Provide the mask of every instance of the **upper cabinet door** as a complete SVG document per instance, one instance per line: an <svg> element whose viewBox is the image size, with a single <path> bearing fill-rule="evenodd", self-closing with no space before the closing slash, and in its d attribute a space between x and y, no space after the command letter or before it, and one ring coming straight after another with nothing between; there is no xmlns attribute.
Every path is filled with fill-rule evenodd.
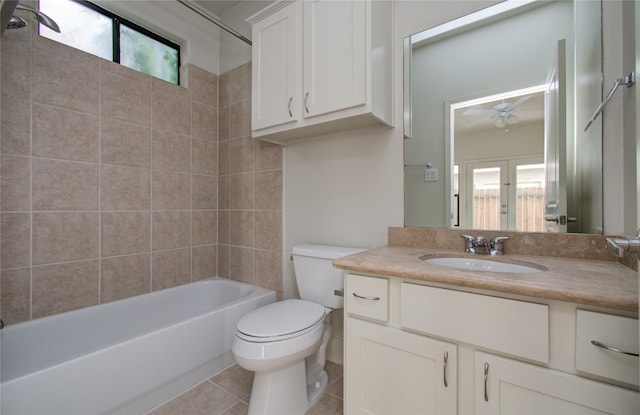
<svg viewBox="0 0 640 415"><path fill-rule="evenodd" d="M252 130L288 123L295 121L299 118L300 101L299 84L299 19L299 3L293 2L253 25L252 30L253 43L252 52L253 67L252 72Z"/></svg>
<svg viewBox="0 0 640 415"><path fill-rule="evenodd" d="M367 1L345 1L315 0L303 2L304 29L303 42L303 116L307 118L365 104L366 100L366 21Z"/></svg>

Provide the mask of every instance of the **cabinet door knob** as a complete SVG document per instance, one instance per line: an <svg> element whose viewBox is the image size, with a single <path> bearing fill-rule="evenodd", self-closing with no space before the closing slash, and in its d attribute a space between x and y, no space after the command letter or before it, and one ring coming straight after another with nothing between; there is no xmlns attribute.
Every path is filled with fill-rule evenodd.
<svg viewBox="0 0 640 415"><path fill-rule="evenodd" d="M489 401L487 387L488 377L489 367L489 363L485 362L484 365L484 399L487 403Z"/></svg>
<svg viewBox="0 0 640 415"><path fill-rule="evenodd" d="M305 98L304 103L306 113L308 113L310 112L308 106L309 91L305 94Z"/></svg>
<svg viewBox="0 0 640 415"><path fill-rule="evenodd" d="M629 352L618 349L607 345L595 340L591 340L591 344L600 348L602 348L609 351L617 353L622 354L638 357L640 355L637 353Z"/></svg>
<svg viewBox="0 0 640 415"><path fill-rule="evenodd" d="M291 106L293 98L294 97L290 97L289 101L288 102L288 110L290 117L293 117L292 110L291 111Z"/></svg>
<svg viewBox="0 0 640 415"><path fill-rule="evenodd" d="M448 352L446 350L444 353L444 359L443 357L444 363L443 376L444 384L445 388L448 387L447 374Z"/></svg>
<svg viewBox="0 0 640 415"><path fill-rule="evenodd" d="M374 297L362 296L355 293L352 293L353 296L360 299L372 301L379 301L380 299L380 297Z"/></svg>

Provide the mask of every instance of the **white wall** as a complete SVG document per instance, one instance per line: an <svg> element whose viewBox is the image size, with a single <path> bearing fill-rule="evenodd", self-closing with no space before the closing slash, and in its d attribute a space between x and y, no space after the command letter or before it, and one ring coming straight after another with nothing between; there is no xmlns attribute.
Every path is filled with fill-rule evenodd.
<svg viewBox="0 0 640 415"><path fill-rule="evenodd" d="M220 73L224 73L248 62L251 61L251 47L247 44L228 33L223 31L221 35L220 62ZM246 21L247 18L271 4L272 0L265 0L261 1L244 1L235 6L221 15L221 20L228 26L247 38L251 40L252 36L251 26Z"/></svg>

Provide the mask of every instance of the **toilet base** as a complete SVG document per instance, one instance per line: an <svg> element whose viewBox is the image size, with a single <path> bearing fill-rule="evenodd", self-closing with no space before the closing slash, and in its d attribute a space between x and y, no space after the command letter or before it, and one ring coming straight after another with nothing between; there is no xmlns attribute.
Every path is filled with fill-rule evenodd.
<svg viewBox="0 0 640 415"><path fill-rule="evenodd" d="M305 361L302 360L292 365L272 372L256 372L254 377L248 411L248 415L302 415L311 407L324 391L327 385L327 374L323 371L314 382L307 386Z"/></svg>

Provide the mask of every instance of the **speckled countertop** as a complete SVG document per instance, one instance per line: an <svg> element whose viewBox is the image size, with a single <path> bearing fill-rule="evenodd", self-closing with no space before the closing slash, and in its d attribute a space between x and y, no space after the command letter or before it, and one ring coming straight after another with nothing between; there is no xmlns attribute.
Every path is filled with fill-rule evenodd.
<svg viewBox="0 0 640 415"><path fill-rule="evenodd" d="M333 265L344 270L376 275L397 277L474 289L479 289L552 300L557 300L634 312L638 312L638 272L614 261L513 254L509 254L499 257L464 254L463 250L437 249L430 247L402 246L387 246L336 259ZM479 259L489 259L516 263L520 262L545 267L546 271L535 273L500 273L484 271L471 271L425 263L421 258L426 255L445 256L469 256Z"/></svg>

